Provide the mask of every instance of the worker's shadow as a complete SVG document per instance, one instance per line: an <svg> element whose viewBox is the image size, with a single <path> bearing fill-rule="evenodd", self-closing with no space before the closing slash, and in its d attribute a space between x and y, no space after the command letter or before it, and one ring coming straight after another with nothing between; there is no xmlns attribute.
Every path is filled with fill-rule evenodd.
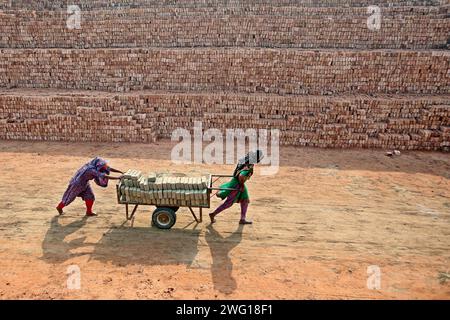
<svg viewBox="0 0 450 320"><path fill-rule="evenodd" d="M205 239L210 249L212 258L212 265L211 270L214 288L220 292L226 294L232 294L237 288L237 284L232 275L233 265L230 255L230 251L238 245L242 240L243 225L239 225L238 229L228 236L224 237L215 230L212 225L208 225Z"/></svg>
<svg viewBox="0 0 450 320"><path fill-rule="evenodd" d="M169 230L161 230L154 227L133 227L121 226L109 229L95 246L91 255L91 259L103 262L112 263L118 266L135 265L162 265L179 264L192 265L198 253L198 244L200 232L196 227L187 229L174 228Z"/></svg>
<svg viewBox="0 0 450 320"><path fill-rule="evenodd" d="M195 226L188 229L182 229L160 230L154 227L129 227L124 225L110 228L97 243L87 242L84 236L67 241L67 237L73 234L85 226L88 218L84 218L65 225L60 224L59 217L53 217L42 244L43 254L41 259L51 263L62 263L72 258L85 255L91 260L95 260L112 263L119 266L138 264L145 265L192 264L198 253L198 242L200 231ZM82 253L83 248L88 248Z"/></svg>
<svg viewBox="0 0 450 320"><path fill-rule="evenodd" d="M61 263L75 257L84 255L87 253L74 253L73 250L90 245L85 243L85 237L80 237L67 242L65 241L66 237L74 233L83 227L89 218L84 217L80 220L72 222L67 225L61 225L59 221L60 216L56 216L51 219L50 226L47 232L42 243L43 255L41 259L51 263Z"/></svg>

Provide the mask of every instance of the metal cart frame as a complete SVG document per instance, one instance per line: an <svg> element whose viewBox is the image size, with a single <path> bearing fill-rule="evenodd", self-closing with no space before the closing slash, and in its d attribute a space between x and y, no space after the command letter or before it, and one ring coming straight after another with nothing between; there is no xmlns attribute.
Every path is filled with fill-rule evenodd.
<svg viewBox="0 0 450 320"><path fill-rule="evenodd" d="M162 205L149 203L143 204L145 203L131 202L121 201L119 196L120 192L119 187L119 183L116 184L116 188L117 200L119 204L125 205L125 216L127 221L131 221L133 225L134 221L135 215L139 206L154 206L158 209L159 208L168 208L174 210L175 212L180 208L184 207L188 208L194 219L196 223L201 223L203 220L203 208L210 208L211 204L211 198L218 192L222 190L227 190L234 191L237 189L214 187L214 183L221 179L226 177L229 178L234 177L231 175L217 174L219 175L210 174L208 180L207 190L208 200L206 204L202 206L182 206L176 207L168 205ZM196 214L193 209L199 208L199 218ZM130 214L130 205L134 206ZM213 191L217 191L214 194Z"/></svg>

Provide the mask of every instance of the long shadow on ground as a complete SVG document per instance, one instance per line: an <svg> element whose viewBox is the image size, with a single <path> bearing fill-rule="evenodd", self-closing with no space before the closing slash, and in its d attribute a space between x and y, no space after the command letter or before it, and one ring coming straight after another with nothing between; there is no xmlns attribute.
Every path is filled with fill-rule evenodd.
<svg viewBox="0 0 450 320"><path fill-rule="evenodd" d="M84 236L68 241L67 237L78 231L86 224L87 218L75 221L67 225L61 225L58 217L54 217L47 232L42 244L43 254L42 259L50 263L62 263L77 256L86 255L95 260L112 263L119 266L123 266L135 264L150 265L184 264L191 265L198 252L198 241L201 230L191 229L187 230L183 229L160 230L156 228L144 227L131 227L123 226L110 228L97 243L89 243ZM90 247L95 249L82 253L74 253L78 248Z"/></svg>
<svg viewBox="0 0 450 320"><path fill-rule="evenodd" d="M71 251L87 245L85 242L85 237L81 237L70 241L64 241L68 236L76 232L86 225L88 218L84 217L80 220L74 221L67 225L61 225L59 220L61 216L56 216L51 219L50 226L45 236L42 244L43 254L42 259L50 263L62 263L72 258L86 254L84 253L74 253Z"/></svg>
<svg viewBox="0 0 450 320"><path fill-rule="evenodd" d="M237 285L236 281L232 275L233 265L230 255L231 250L237 246L242 241L243 229L243 225L239 225L238 229L225 238L220 234L209 224L205 237L211 252L212 260L211 272L214 285L214 288L224 294L230 294L237 289Z"/></svg>
<svg viewBox="0 0 450 320"><path fill-rule="evenodd" d="M132 227L124 226L114 227L108 230L97 243L86 242L86 237L82 236L68 242L67 237L74 234L85 226L88 219L86 217L63 226L59 221L60 217L53 217L42 244L43 254L42 259L49 263L60 264L72 258L84 255L89 256L90 259L123 267L129 265L158 265L181 264L191 266L196 258L198 251L199 238L201 231L196 229L196 225L193 229L181 229L161 230L149 227ZM206 232L205 238L210 250L212 258L211 272L214 288L223 294L230 294L236 290L237 284L232 274L233 268L230 252L242 241L243 231L242 224L232 233L225 237L216 231L210 224ZM86 252L74 252L85 247L95 248Z"/></svg>

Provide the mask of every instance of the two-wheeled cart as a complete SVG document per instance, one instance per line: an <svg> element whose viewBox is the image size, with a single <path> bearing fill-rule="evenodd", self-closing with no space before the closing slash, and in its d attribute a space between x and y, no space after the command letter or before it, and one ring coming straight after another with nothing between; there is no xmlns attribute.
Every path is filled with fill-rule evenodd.
<svg viewBox="0 0 450 320"><path fill-rule="evenodd" d="M208 174L208 182L206 188L206 201L197 205L176 205L178 206L171 205L167 199L157 198L151 201L145 201L141 200L137 201L127 201L123 199L119 185L119 182L116 186L117 196L118 203L125 205L125 211L126 219L133 222L137 211L140 206L156 206L156 208L152 214L152 224L161 229L170 229L176 222L176 214L179 209L183 207L188 208L194 219L198 223L202 222L203 218L203 208L210 208L211 204L211 198L218 192L222 190L236 190L234 189L216 187L213 185L222 178L230 178L234 176L230 175L218 175ZM197 216L194 210L198 209L199 216ZM163 203L167 200L167 204ZM133 209L130 211L130 206Z"/></svg>

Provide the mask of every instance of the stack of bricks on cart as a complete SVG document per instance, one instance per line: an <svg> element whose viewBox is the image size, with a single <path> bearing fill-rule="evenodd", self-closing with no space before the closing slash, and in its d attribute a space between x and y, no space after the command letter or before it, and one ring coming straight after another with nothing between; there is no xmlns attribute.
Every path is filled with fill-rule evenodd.
<svg viewBox="0 0 450 320"><path fill-rule="evenodd" d="M157 205L176 206L201 207L208 207L208 195L207 191L208 181L208 177L204 176L196 177L188 177L172 176L168 174L149 173L147 176L140 171L130 169L124 175L119 184L118 191L118 196L121 203Z"/></svg>
<svg viewBox="0 0 450 320"><path fill-rule="evenodd" d="M75 2L63 0L0 0L0 139L57 141L148 142L169 138L177 128L192 130L195 122L202 121L203 129L216 128L224 133L229 129L279 129L281 145L346 148L356 147L413 150L450 150L450 56L449 43L450 25L448 0L245 0L80 0ZM81 29L67 28L67 4L81 7ZM367 24L372 5L379 6L381 13L381 29L373 30Z"/></svg>

